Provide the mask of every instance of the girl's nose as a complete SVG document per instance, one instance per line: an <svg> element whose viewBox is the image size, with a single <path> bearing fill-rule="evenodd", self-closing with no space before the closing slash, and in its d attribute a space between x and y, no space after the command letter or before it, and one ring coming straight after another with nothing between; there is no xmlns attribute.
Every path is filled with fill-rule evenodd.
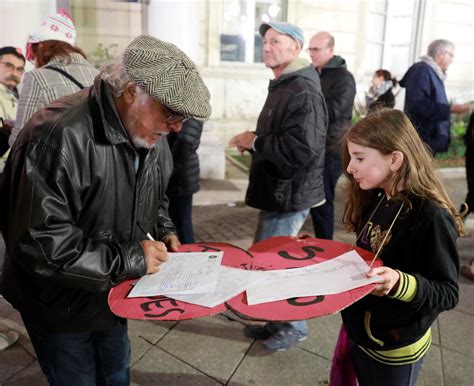
<svg viewBox="0 0 474 386"><path fill-rule="evenodd" d="M352 174L353 172L352 161L350 161L346 169L346 170L348 174Z"/></svg>

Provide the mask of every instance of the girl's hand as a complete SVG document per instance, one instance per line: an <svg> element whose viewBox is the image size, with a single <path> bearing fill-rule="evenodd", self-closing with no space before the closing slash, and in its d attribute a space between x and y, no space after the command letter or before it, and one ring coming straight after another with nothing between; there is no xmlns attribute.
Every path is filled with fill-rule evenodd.
<svg viewBox="0 0 474 386"><path fill-rule="evenodd" d="M371 269L366 276L371 277L377 275L381 277L381 280L377 283L375 288L370 294L378 296L383 296L387 295L391 292L395 292L397 290L400 277L399 273L395 270L388 267L377 267Z"/></svg>

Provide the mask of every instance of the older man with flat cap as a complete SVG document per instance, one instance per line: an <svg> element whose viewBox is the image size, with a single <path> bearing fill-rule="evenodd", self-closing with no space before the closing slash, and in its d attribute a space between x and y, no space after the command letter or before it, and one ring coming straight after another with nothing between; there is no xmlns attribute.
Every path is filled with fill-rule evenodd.
<svg viewBox="0 0 474 386"><path fill-rule="evenodd" d="M174 45L143 35L134 39L116 62L105 67L97 77L92 87L63 98L40 110L31 118L15 142L4 170L5 178L1 193L1 223L6 245L6 256L2 279L3 295L20 312L38 357L42 370L51 385L129 385L130 348L126 321L112 314L107 302L108 291L119 282L157 272L167 257L167 250L175 251L179 244L167 210L167 201L164 194L173 167L167 141L159 139L169 132L180 130L184 120L189 117L205 119L210 115L209 93L193 62ZM140 229L139 224L157 240L148 240Z"/></svg>
<svg viewBox="0 0 474 386"><path fill-rule="evenodd" d="M253 153L246 199L246 204L260 210L254 242L261 241L273 236L296 236L304 222L311 207L321 205L324 201L323 173L327 123L327 111L318 75L308 61L298 58L304 42L303 32L298 26L282 22L269 22L261 25L259 31L263 38L263 57L265 65L271 69L275 77L269 84L267 99L258 119L256 130L243 132L231 139L229 146L236 147L241 151L247 150ZM263 326L247 326L245 332L248 336L265 340L263 344L268 350L279 351L288 349L307 337L307 324L304 320L284 323L268 323Z"/></svg>

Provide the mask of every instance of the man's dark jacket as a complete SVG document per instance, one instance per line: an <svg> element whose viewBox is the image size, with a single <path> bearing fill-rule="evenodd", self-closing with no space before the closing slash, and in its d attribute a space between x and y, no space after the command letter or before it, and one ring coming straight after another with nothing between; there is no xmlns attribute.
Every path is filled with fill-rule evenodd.
<svg viewBox="0 0 474 386"><path fill-rule="evenodd" d="M182 129L178 132L171 132L167 137L169 146L172 154L174 167L173 172L168 185L167 196L176 196L191 195L199 191L200 185L200 171L199 158L197 153L203 128L203 122L195 119L189 119L183 124Z"/></svg>
<svg viewBox="0 0 474 386"><path fill-rule="evenodd" d="M330 156L340 158L340 141L345 131L351 124L353 104L356 92L355 81L352 74L347 69L346 61L341 57L336 55L322 68L320 76L322 90L325 100L328 112L328 123L326 156Z"/></svg>
<svg viewBox="0 0 474 386"><path fill-rule="evenodd" d="M3 295L14 307L55 331L76 331L105 329L118 321L107 305L108 291L115 285L125 280L142 276L146 273L145 255L139 243L145 237L137 227L138 222L158 240L175 231L167 213L165 191L172 168L171 155L166 140L161 140L147 154L136 173L138 154L104 94L106 85L97 77L93 87L63 98L40 110L31 118L12 149L4 171L5 177L1 192L1 208L2 229L6 244L6 252L2 280Z"/></svg>
<svg viewBox="0 0 474 386"><path fill-rule="evenodd" d="M246 201L247 205L263 210L285 212L291 212L306 209L324 200L323 173L327 123L327 112L318 76L313 67L298 59L290 64L279 78L270 81L267 99L258 119L256 131L255 151L253 152Z"/></svg>
<svg viewBox="0 0 474 386"><path fill-rule="evenodd" d="M434 153L447 151L450 141L450 106L446 95L444 83L430 66L426 63L422 61L411 66L399 84L406 89L404 111L409 117L418 132L425 143L427 143Z"/></svg>

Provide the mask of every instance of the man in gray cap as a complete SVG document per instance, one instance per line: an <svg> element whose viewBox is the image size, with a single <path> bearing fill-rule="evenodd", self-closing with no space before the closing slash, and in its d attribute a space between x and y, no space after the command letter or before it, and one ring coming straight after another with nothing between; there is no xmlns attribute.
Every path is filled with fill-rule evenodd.
<svg viewBox="0 0 474 386"><path fill-rule="evenodd" d="M247 204L260 210L254 243L275 236L296 236L304 222L311 207L322 204L324 200L323 172L327 124L327 113L318 75L308 61L298 58L304 42L303 31L298 27L289 23L275 22L261 24L259 31L263 38L263 56L265 65L272 70L275 78L270 81L268 96L258 120L256 130L243 132L232 138L229 145L243 151L247 150L253 153L246 199ZM264 347L274 351L280 351L288 349L307 337L307 325L306 321L283 323L268 323L263 326L247 326L244 331L248 336L264 340Z"/></svg>
<svg viewBox="0 0 474 386"><path fill-rule="evenodd" d="M6 244L6 256L1 284L4 297L19 310L36 352L42 369L51 385L129 384L130 346L127 334L127 321L112 314L107 302L108 291L119 282L157 272L167 257L167 250L176 251L179 243L167 210L167 201L164 195L172 168L171 156L166 140L160 140L161 136L181 129L182 123L188 116L206 120L210 114L209 93L193 62L174 45L143 35L131 42L120 59L104 68L90 88L62 98L36 113L29 121L13 146L4 171L5 177L1 192L1 225ZM156 241L147 239L141 228L150 234Z"/></svg>

